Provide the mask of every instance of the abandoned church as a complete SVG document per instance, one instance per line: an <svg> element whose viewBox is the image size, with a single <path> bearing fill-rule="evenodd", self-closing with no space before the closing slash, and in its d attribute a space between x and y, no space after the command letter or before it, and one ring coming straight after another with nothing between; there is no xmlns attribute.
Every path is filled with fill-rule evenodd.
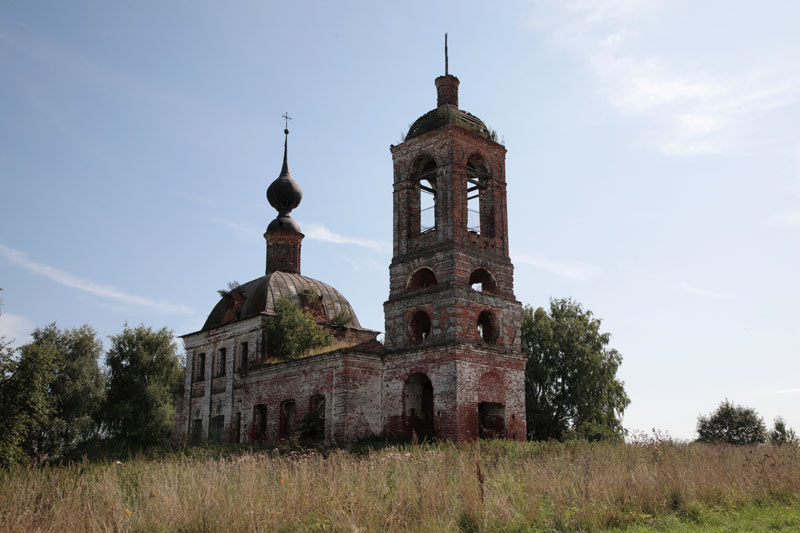
<svg viewBox="0 0 800 533"><path fill-rule="evenodd" d="M314 437L329 440L353 440L383 433L463 441L483 437L526 438L524 360L520 347L521 306L513 293L513 267L509 257L504 148L480 119L458 108L459 79L446 73L435 80L438 107L416 119L402 143L391 147L393 162L393 257L389 267L390 288L385 307L385 336L382 344L376 340L378 332L362 328L348 300L332 286L301 274L301 229L289 213L300 204L303 192L290 175L286 145L281 173L267 190L267 200L279 213L266 229L266 275L226 291L200 330L183 336L187 357L185 392L176 409L176 437L183 442L204 440L238 442L273 441L298 436L302 421L314 417ZM267 340L267 325L282 297L305 309L335 339L329 350L284 361L271 356Z"/></svg>

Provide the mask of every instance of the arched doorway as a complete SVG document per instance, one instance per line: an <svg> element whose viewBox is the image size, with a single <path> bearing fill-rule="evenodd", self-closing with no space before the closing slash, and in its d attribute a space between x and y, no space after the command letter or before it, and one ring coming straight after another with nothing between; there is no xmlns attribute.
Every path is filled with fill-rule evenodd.
<svg viewBox="0 0 800 533"><path fill-rule="evenodd" d="M432 438L434 434L433 395L433 388L430 380L424 373L414 373L407 379L404 389L404 410L406 431L409 437L426 438Z"/></svg>

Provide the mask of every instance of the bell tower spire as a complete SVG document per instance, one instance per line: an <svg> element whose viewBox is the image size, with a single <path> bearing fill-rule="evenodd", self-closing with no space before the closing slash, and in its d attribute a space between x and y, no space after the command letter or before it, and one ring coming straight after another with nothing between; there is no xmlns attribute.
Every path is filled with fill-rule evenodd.
<svg viewBox="0 0 800 533"><path fill-rule="evenodd" d="M284 130L285 137L283 163L279 177L271 183L267 190L266 196L271 206L277 210L278 216L269 224L264 236L267 243L266 274L276 271L281 271L300 274L300 260L301 242L304 237L299 226L290 216L291 211L297 207L302 199L302 189L292 177L289 171L288 160L288 122L291 118L286 112L283 116L286 126Z"/></svg>

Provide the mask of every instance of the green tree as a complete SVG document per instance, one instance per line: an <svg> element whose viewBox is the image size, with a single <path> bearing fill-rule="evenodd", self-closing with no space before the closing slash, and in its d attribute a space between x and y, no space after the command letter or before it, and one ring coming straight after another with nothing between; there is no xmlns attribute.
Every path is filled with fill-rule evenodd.
<svg viewBox="0 0 800 533"><path fill-rule="evenodd" d="M23 443L33 428L46 422L51 409L48 387L52 377L55 355L51 347L37 345L32 343L24 346L18 350L13 350L4 338L0 338L0 407L0 466L5 467L23 461L25 457Z"/></svg>
<svg viewBox="0 0 800 533"><path fill-rule="evenodd" d="M47 420L33 429L26 442L26 447L29 453L40 458L62 456L72 451L81 443L97 435L99 431L99 415L105 395L104 386L105 379L99 367L99 361L103 347L94 330L87 325L67 330L59 330L54 323L44 328L37 328L33 333L33 344L51 350L53 354L53 368L48 389L53 410Z"/></svg>
<svg viewBox="0 0 800 533"><path fill-rule="evenodd" d="M777 445L794 443L798 443L798 438L796 432L791 428L787 427L785 420L781 416L774 418L774 424L773 428L769 433L769 439L770 443Z"/></svg>
<svg viewBox="0 0 800 533"><path fill-rule="evenodd" d="M717 443L721 442L738 445L756 444L765 442L767 435L766 428L762 419L758 415L754 409L732 404L726 398L716 410L707 416L699 416L697 424L698 442Z"/></svg>
<svg viewBox="0 0 800 533"><path fill-rule="evenodd" d="M53 355L51 351L35 345L28 345L18 350L13 349L10 342L4 336L0 336L0 467L6 467L24 460L24 453L22 445L32 428L46 420L50 410L50 405L47 388L53 363ZM2 300L0 300L0 312L2 307Z"/></svg>
<svg viewBox="0 0 800 533"><path fill-rule="evenodd" d="M541 307L534 310L530 305L523 308L521 330L523 352L527 358L526 369L526 401L528 438L535 440L582 438L593 440L622 438L624 432L621 423L622 414L630 402L624 388L624 384L615 376L623 358L617 350L609 348L610 334L600 332L601 321L578 303L568 299L551 299L549 313Z"/></svg>
<svg viewBox="0 0 800 533"><path fill-rule="evenodd" d="M267 351L270 356L282 359L293 359L314 348L330 345L332 337L321 327L317 324L313 316L289 300L281 297L275 302L275 315L269 317L266 325Z"/></svg>
<svg viewBox="0 0 800 533"><path fill-rule="evenodd" d="M175 410L173 395L182 389L184 369L171 331L165 328L156 331L143 325L133 328L126 326L122 333L111 337L111 347L106 356L106 363L108 368L105 405L103 418L110 435L132 446L141 446L169 443L173 431Z"/></svg>

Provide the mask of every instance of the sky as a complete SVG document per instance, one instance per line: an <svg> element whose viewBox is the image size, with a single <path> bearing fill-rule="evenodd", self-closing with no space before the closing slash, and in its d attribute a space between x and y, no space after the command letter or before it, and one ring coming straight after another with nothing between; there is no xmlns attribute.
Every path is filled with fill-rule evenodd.
<svg viewBox="0 0 800 533"><path fill-rule="evenodd" d="M524 304L547 307L550 298L571 297L593 312L624 359L618 374L631 400L622 424L632 432L658 430L680 439L693 439L698 415L711 413L724 399L756 409L769 426L777 415L800 431L800 306L800 3L784 0L754 2L629 0L400 2L36 2L0 0L0 333L20 344L28 341L31 330L55 322L61 329L90 324L106 342L128 324L170 328L177 335L198 331L229 281L245 282L263 275L266 260L263 232L276 213L266 202L265 189L280 173L285 112L290 112L289 164L305 195L293 215L304 231L302 272L337 287L351 302L363 326L382 332L392 237L392 164L389 149L418 117L436 106L435 78L443 73L443 34L449 33L449 71L460 78L460 105L495 129L507 148L508 218L516 297Z"/></svg>

